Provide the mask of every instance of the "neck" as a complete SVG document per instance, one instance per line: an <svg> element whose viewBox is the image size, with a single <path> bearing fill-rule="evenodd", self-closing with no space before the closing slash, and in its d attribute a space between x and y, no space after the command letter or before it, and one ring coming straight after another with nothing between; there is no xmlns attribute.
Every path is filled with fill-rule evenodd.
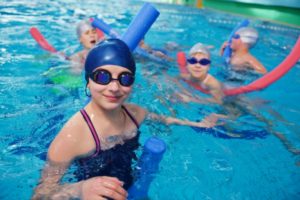
<svg viewBox="0 0 300 200"><path fill-rule="evenodd" d="M88 108L91 112L93 114L97 116L105 118L109 120L114 120L119 119L123 112L121 106L120 106L117 108L112 110L108 110L104 109L100 106L96 104L92 99L91 101L87 106L87 110Z"/></svg>

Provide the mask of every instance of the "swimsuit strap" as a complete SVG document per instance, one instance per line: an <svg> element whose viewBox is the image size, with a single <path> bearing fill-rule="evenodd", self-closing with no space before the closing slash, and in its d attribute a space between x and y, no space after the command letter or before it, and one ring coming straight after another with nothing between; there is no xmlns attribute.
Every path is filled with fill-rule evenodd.
<svg viewBox="0 0 300 200"><path fill-rule="evenodd" d="M80 110L80 111L90 130L94 139L96 145L96 149L93 155L89 157L93 157L97 155L99 154L97 153L99 153L101 149L100 142L98 135L90 118L86 111L83 109Z"/></svg>
<svg viewBox="0 0 300 200"><path fill-rule="evenodd" d="M139 125L137 121L127 109L123 104L122 107L126 113L130 118L136 126L138 130L139 126Z"/></svg>
<svg viewBox="0 0 300 200"><path fill-rule="evenodd" d="M100 141L100 140L92 122L89 116L85 110L83 109L81 109L80 112L81 113L89 128L91 132L94 139L96 145L96 149L93 155L89 156L90 158L95 156L98 155L101 150ZM139 125L137 121L126 108L126 107L122 105L122 107L126 113L130 118L136 126L138 129L139 127Z"/></svg>

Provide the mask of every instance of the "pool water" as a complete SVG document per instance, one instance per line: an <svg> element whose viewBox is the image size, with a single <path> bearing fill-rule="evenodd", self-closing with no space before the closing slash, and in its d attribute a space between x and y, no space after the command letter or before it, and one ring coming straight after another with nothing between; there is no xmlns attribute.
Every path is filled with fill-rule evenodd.
<svg viewBox="0 0 300 200"><path fill-rule="evenodd" d="M68 118L83 106L86 100L83 87L72 87L62 84L52 84L55 77L66 74L69 66L68 62L41 49L31 37L28 30L33 26L37 27L55 48L70 54L80 49L75 32L75 24L81 19L89 17L97 17L101 18L119 32L123 33L142 5L143 1L83 1L77 0L13 1L3 0L0 5L1 20L0 55L0 168L0 199L29 199L38 180L45 161L48 146ZM156 135L167 143L167 150L160 164L160 169L152 183L149 190L149 199L157 200L164 199L180 200L207 199L255 200L260 199L300 199L300 156L294 152L300 148L300 95L299 91L300 81L300 66L299 61L285 76L264 90L247 94L244 98L252 102L254 112L270 122L268 125L247 113L234 122L227 122L234 128L233 135L228 134L224 128L220 127L210 130L178 126L168 126L147 121L142 126L141 144L151 136ZM154 47L163 48L166 42L178 43L178 49L170 52L170 56L175 57L178 50L187 52L194 43L200 42L211 46L212 62L211 73L223 80L222 75L226 70L218 53L220 47L235 26L242 21L244 17L221 13L206 9L202 10L174 5L154 4L161 14L146 36L146 42ZM179 73L175 62L161 63L149 61L138 62L136 86L130 100L158 113L169 115L175 111L177 117L198 120L211 113L219 110L219 106L177 102L171 101L173 92L177 90L173 83L164 75L175 76ZM257 20L250 19L251 24L260 32L259 42L251 52L271 71L288 55L300 34L300 29ZM288 142L283 142L274 133L284 136ZM196 95L206 96L198 92L193 91Z"/></svg>

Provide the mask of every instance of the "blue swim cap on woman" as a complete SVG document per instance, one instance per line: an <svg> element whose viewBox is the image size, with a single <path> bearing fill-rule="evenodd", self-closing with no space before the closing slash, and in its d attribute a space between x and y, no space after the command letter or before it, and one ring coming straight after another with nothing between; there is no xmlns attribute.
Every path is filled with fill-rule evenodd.
<svg viewBox="0 0 300 200"><path fill-rule="evenodd" d="M91 73L97 68L104 65L116 65L122 67L123 67L129 70L134 74L135 74L136 67L135 65L135 61L131 52L127 45L121 40L119 39L107 39L102 41L93 48L90 51L87 56L85 64L85 69L86 75Z"/></svg>

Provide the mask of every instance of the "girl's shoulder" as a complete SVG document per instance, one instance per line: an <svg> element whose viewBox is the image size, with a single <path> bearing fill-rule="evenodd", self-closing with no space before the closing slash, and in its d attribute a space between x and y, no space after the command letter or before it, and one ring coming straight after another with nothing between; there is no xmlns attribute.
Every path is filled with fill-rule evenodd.
<svg viewBox="0 0 300 200"><path fill-rule="evenodd" d="M124 106L129 112L137 121L140 124L145 118L147 114L147 110L139 106L140 105L126 103L125 105L124 103Z"/></svg>

